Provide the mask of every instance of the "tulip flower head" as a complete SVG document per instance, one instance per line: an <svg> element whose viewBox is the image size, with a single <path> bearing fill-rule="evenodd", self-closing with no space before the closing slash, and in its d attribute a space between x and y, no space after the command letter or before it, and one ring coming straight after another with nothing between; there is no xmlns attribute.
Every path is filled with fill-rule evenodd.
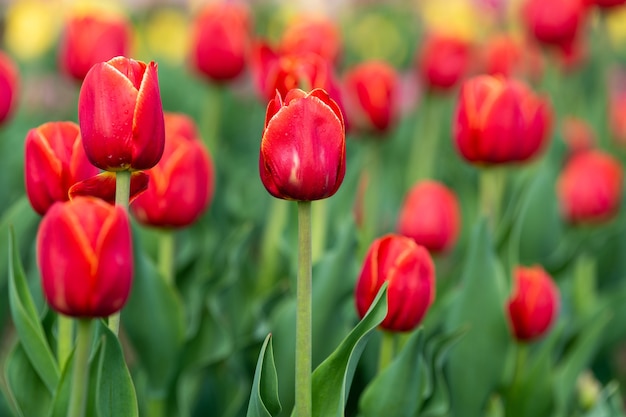
<svg viewBox="0 0 626 417"><path fill-rule="evenodd" d="M542 44L546 45L555 46L563 48L573 44L581 31L587 15L587 9L586 0L552 0L549 4L542 0L526 0L523 7L523 18L527 29L534 38Z"/></svg>
<svg viewBox="0 0 626 417"><path fill-rule="evenodd" d="M96 64L87 74L80 90L78 106L78 118L86 154L92 164L106 171L135 170L144 170L153 167L160 159L163 152L165 138L163 112L157 75L157 66L153 61L148 64L124 57L115 57L109 61Z"/></svg>
<svg viewBox="0 0 626 417"><path fill-rule="evenodd" d="M0 125L4 123L11 115L16 105L19 87L19 75L17 67L11 58L0 50Z"/></svg>
<svg viewBox="0 0 626 417"><path fill-rule="evenodd" d="M127 211L119 206L114 206L94 197L78 197L70 201L55 203L48 211L40 224L37 236L37 258L41 276L43 292L48 303L53 309L63 314L74 317L105 317L117 312L123 307L130 293L133 274L133 262L130 227Z"/></svg>
<svg viewBox="0 0 626 417"><path fill-rule="evenodd" d="M544 336L556 319L559 311L560 297L558 288L543 268L539 266L525 267L520 266L514 270L514 290L507 304L509 322L516 339L522 342L530 342Z"/></svg>
<svg viewBox="0 0 626 417"><path fill-rule="evenodd" d="M33 209L41 215L45 214L52 204L58 201L67 201L69 198L68 191L75 183L97 175L100 171L89 162L85 153L78 125L72 122L50 122L30 130L27 134L25 142L25 180L26 192Z"/></svg>
<svg viewBox="0 0 626 417"><path fill-rule="evenodd" d="M341 50L342 44L340 31L335 23L331 20L321 16L315 16L306 15L299 16L288 25L281 37L278 48L281 54L290 54L310 52L320 56L328 62L332 64L338 60Z"/></svg>
<svg viewBox="0 0 626 417"><path fill-rule="evenodd" d="M355 291L356 307L360 318L364 317L383 284L388 282L388 314L380 325L385 330L400 332L413 330L422 320L435 297L435 271L434 264L428 251L410 238L398 235L390 234L377 239L372 243L366 255L364 263L358 279Z"/></svg>
<svg viewBox="0 0 626 417"><path fill-rule="evenodd" d="M332 196L339 188L345 175L346 159L345 129L342 114L338 106L323 89L316 89L308 93L295 89L288 92L284 99L277 93L274 99L268 104L259 157L259 167L261 180L268 192L275 197L289 200L308 201L322 199Z"/></svg>
<svg viewBox="0 0 626 417"><path fill-rule="evenodd" d="M472 48L469 42L457 36L440 33L433 33L426 36L417 58L417 66L420 77L423 81L426 87L431 89L445 91L450 89L457 85L468 72L472 53Z"/></svg>
<svg viewBox="0 0 626 417"><path fill-rule="evenodd" d="M543 98L537 95L525 84L520 81L485 75L470 78L463 84L457 104L454 118L453 135L457 150L468 162L478 164L499 164L526 161L534 157L541 151L549 137L551 113L548 102Z"/></svg>

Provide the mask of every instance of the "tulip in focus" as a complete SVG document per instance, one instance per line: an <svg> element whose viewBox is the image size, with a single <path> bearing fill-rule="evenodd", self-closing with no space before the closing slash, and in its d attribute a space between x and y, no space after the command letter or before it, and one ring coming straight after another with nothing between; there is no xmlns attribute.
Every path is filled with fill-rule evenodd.
<svg viewBox="0 0 626 417"><path fill-rule="evenodd" d="M342 114L338 106L324 90L316 89L308 93L298 89L293 89L283 98L277 93L274 99L268 104L259 157L259 167L261 180L268 192L275 197L289 200L308 201L323 199L334 195L344 179L346 167L346 153L345 130Z"/></svg>
<svg viewBox="0 0 626 417"><path fill-rule="evenodd" d="M148 189L137 198L131 206L132 212L141 223L157 227L183 227L191 224L203 213L208 206L213 195L214 185L214 175L213 164L209 154L199 137L194 122L187 116L181 114L165 113L166 142L163 156L157 165L146 172L150 178Z"/></svg>
<svg viewBox="0 0 626 417"><path fill-rule="evenodd" d="M222 82L234 79L243 72L246 63L252 27L252 22L249 10L246 4L242 2L220 1L206 5L197 15L193 24L191 39L191 63L199 72L215 82Z"/></svg>
<svg viewBox="0 0 626 417"><path fill-rule="evenodd" d="M527 29L534 38L542 44L560 47L567 47L573 44L582 30L587 14L587 9L586 0L553 0L549 2L542 0L526 0L523 7L523 19Z"/></svg>
<svg viewBox="0 0 626 417"><path fill-rule="evenodd" d="M129 54L131 32L130 23L120 15L91 13L91 14L71 16L66 22L59 49L59 63L63 71L77 80L83 80L87 73L93 65L109 60L117 56L125 56Z"/></svg>
<svg viewBox="0 0 626 417"><path fill-rule="evenodd" d="M457 36L440 33L432 33L425 38L422 45L421 50L417 58L417 66L420 76L427 88L438 90L448 90L452 88L460 82L462 78L466 76L469 70L472 53L472 48L469 42Z"/></svg>
<svg viewBox="0 0 626 417"><path fill-rule="evenodd" d="M297 16L287 27L282 35L278 48L281 54L287 55L299 53L313 53L318 55L331 64L337 62L341 51L342 44L340 31L336 24L331 20L321 16Z"/></svg>
<svg viewBox="0 0 626 417"><path fill-rule="evenodd" d="M565 219L571 223L595 223L610 220L617 212L621 203L623 191L623 170L619 161L612 156L599 150L580 151L568 160L559 177L557 184L557 190L562 212Z"/></svg>
<svg viewBox="0 0 626 417"><path fill-rule="evenodd" d="M525 84L519 81L490 76L478 76L469 79L463 84L457 104L454 118L453 135L457 149L468 162L479 164L497 164L526 161L537 155L547 143L551 117L551 111L547 100L537 95Z"/></svg>
<svg viewBox="0 0 626 417"><path fill-rule="evenodd" d="M27 134L25 142L25 180L26 192L33 209L41 215L45 214L52 204L58 201L63 202L69 199L68 191L75 183L97 175L100 171L89 162L85 153L78 125L72 122L50 122L30 130Z"/></svg>
<svg viewBox="0 0 626 417"><path fill-rule="evenodd" d="M48 211L40 224L37 239L37 257L42 283L43 292L48 303L53 309L63 314L74 317L105 317L117 312L123 307L130 293L133 274L133 261L130 226L127 212L121 207L111 205L99 199L91 197L78 197L70 201L55 203Z"/></svg>
<svg viewBox="0 0 626 417"><path fill-rule="evenodd" d="M399 234L413 239L417 244L425 247L432 253L444 252L448 250L456 243L460 226L460 209L458 200L455 194L443 184L430 180L426 180L414 185L408 192L400 212L397 229Z"/></svg>
<svg viewBox="0 0 626 417"><path fill-rule="evenodd" d="M107 62L96 64L88 73L81 87L78 104L78 118L86 154L92 164L106 171L142 170L151 168L159 161L163 152L165 138L163 114L157 75L157 66L153 61L148 64L124 57L116 57Z"/></svg>
<svg viewBox="0 0 626 417"><path fill-rule="evenodd" d="M16 104L19 92L19 73L16 65L8 55L1 51L0 52L0 125L7 121L16 106Z"/></svg>
<svg viewBox="0 0 626 417"><path fill-rule="evenodd" d="M433 301L435 296L435 269L434 264L427 250L416 243L413 239L402 236L390 234L377 239L372 243L366 255L364 263L358 279L355 292L356 306L359 316L363 318L371 305L382 285L388 281L388 312L381 325L383 329L397 332L410 331L419 325Z"/></svg>
<svg viewBox="0 0 626 417"><path fill-rule="evenodd" d="M559 312L560 297L558 288L543 268L539 266L527 267L518 266L514 272L514 290L507 304L508 315L513 334L518 341L525 342L533 341L544 336L556 319Z"/></svg>

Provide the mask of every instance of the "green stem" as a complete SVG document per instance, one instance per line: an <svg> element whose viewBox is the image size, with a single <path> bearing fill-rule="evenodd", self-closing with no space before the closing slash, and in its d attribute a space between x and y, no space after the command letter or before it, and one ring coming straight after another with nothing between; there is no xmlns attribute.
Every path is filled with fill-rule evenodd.
<svg viewBox="0 0 626 417"><path fill-rule="evenodd" d="M57 359L60 369L63 369L72 349L73 339L73 326L74 322L72 318L59 314L58 313L57 320Z"/></svg>
<svg viewBox="0 0 626 417"><path fill-rule="evenodd" d="M434 177L435 165L439 143L439 104L436 97L432 94L428 93L425 97L422 105L420 114L418 115L411 146L409 162L407 168L407 189L411 187L415 182L425 179Z"/></svg>
<svg viewBox="0 0 626 417"><path fill-rule="evenodd" d="M312 207L313 212L312 221L312 233L315 235L312 239L312 263L314 264L323 254L325 249L327 232L327 199L323 199L316 202Z"/></svg>
<svg viewBox="0 0 626 417"><path fill-rule="evenodd" d="M528 354L528 345L519 341L515 346L516 346L515 366L512 383L512 390L518 390L521 384L523 379L522 374L526 365L527 358Z"/></svg>
<svg viewBox="0 0 626 417"><path fill-rule="evenodd" d="M575 262L574 277L574 292L573 290L574 306L576 311L580 317L584 317L596 304L596 259L588 253L584 252L577 257Z"/></svg>
<svg viewBox="0 0 626 417"><path fill-rule="evenodd" d="M170 285L174 285L175 277L175 265L174 261L175 253L175 235L173 230L169 229L165 229L161 231L159 239L159 249L158 266L160 274L166 283Z"/></svg>
<svg viewBox="0 0 626 417"><path fill-rule="evenodd" d="M70 396L70 401L68 417L84 417L85 412L88 388L89 364L89 357L92 335L93 319L79 319L77 322L77 332L76 349L74 355L74 359L72 383L72 388Z"/></svg>
<svg viewBox="0 0 626 417"><path fill-rule="evenodd" d="M368 247L373 239L378 235L381 223L381 177L381 169L380 165L381 161L381 155L383 143L380 141L372 140L367 143L368 147L368 152L362 172L365 174L366 182L366 186L362 203L363 222L362 229L362 239L360 246L364 249Z"/></svg>
<svg viewBox="0 0 626 417"><path fill-rule="evenodd" d="M490 230L494 231L498 221L504 181L504 173L501 168L493 167L486 167L480 169L479 182L479 212L481 216L487 217Z"/></svg>
<svg viewBox="0 0 626 417"><path fill-rule="evenodd" d="M312 284L311 245L311 201L298 201L298 261L296 326L296 353L295 376L295 408L297 417L310 417L312 413L312 384L311 380L312 358Z"/></svg>
<svg viewBox="0 0 626 417"><path fill-rule="evenodd" d="M378 373L382 372L391 362L395 356L397 349L397 338L395 333L387 331L382 331L382 336L379 354L379 360Z"/></svg>
<svg viewBox="0 0 626 417"><path fill-rule="evenodd" d="M201 125L201 130L204 140L204 142L214 158L218 151L219 133L222 99L222 87L218 84L210 82L206 90L203 115Z"/></svg>
<svg viewBox="0 0 626 417"><path fill-rule="evenodd" d="M166 406L166 399L162 396L150 396L147 401L147 417L161 417L165 416Z"/></svg>

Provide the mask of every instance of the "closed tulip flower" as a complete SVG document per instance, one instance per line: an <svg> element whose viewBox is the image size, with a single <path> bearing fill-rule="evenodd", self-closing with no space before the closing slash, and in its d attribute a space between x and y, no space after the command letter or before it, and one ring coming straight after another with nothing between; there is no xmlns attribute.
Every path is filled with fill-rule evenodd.
<svg viewBox="0 0 626 417"><path fill-rule="evenodd" d="M448 251L456 242L460 226L460 209L456 195L444 185L436 181L426 180L414 185L409 191L400 212L397 229L399 234L412 238L416 243L425 247L432 253Z"/></svg>
<svg viewBox="0 0 626 417"><path fill-rule="evenodd" d="M547 101L533 92L527 85L519 81L490 76L477 76L468 80L463 84L457 104L454 118L453 135L457 149L468 162L479 164L497 164L526 161L537 155L542 149L548 139L551 115L551 111Z"/></svg>
<svg viewBox="0 0 626 417"><path fill-rule="evenodd" d="M609 220L615 215L621 204L623 189L623 170L619 161L610 155L599 150L580 151L569 158L558 179L557 190L562 213L566 220L572 223L594 223Z"/></svg>
<svg viewBox="0 0 626 417"><path fill-rule="evenodd" d="M214 175L213 166L210 156L203 143L199 139L194 122L187 116L180 114L171 114L165 113L166 143L163 156L157 165L146 172L149 176L150 180L147 190L136 198L131 206L132 212L141 223L152 226L170 228L182 227L192 224L207 208L213 195L214 185Z"/></svg>
<svg viewBox="0 0 626 417"><path fill-rule="evenodd" d="M127 213L122 207L110 205L102 200L91 197L78 197L70 201L55 203L44 216L37 235L37 258L41 276L43 291L48 304L55 310L63 314L74 317L105 317L117 312L124 306L131 288L133 273L133 262L130 227Z"/></svg>
<svg viewBox="0 0 626 417"><path fill-rule="evenodd" d="M573 44L576 40L585 20L587 13L587 6L584 0L555 0L548 3L542 0L526 0L523 7L523 18L527 29L536 40L543 44L561 47L562 48Z"/></svg>
<svg viewBox="0 0 626 417"><path fill-rule="evenodd" d="M90 68L95 64L109 60L117 56L127 56L130 48L130 25L123 16L107 14L94 14L72 16L66 22L59 49L59 63L63 71L78 80L83 80Z"/></svg>
<svg viewBox="0 0 626 417"><path fill-rule="evenodd" d="M382 329L399 332L410 331L419 325L433 301L435 296L435 271L434 264L427 250L411 239L403 236L390 234L377 239L372 243L366 255L364 263L358 279L355 292L356 306L359 316L364 317L383 284L388 282L388 310L387 315L381 324Z"/></svg>
<svg viewBox="0 0 626 417"><path fill-rule="evenodd" d="M291 54L309 52L317 54L330 63L336 63L341 52L342 43L340 31L335 22L321 16L314 16L304 15L296 18L288 25L281 37L278 48L281 54Z"/></svg>
<svg viewBox="0 0 626 417"><path fill-rule="evenodd" d="M539 266L527 267L518 266L514 272L514 290L507 304L508 315L513 334L516 339L523 342L529 342L544 336L556 319L558 315L560 303L560 297L558 288L543 268Z"/></svg>
<svg viewBox="0 0 626 417"><path fill-rule="evenodd" d="M438 90L449 90L458 84L467 74L469 70L472 53L472 48L469 42L456 36L440 33L434 33L426 36L417 58L417 66L420 77L427 88Z"/></svg>
<svg viewBox="0 0 626 417"><path fill-rule="evenodd" d="M191 58L192 64L199 72L213 81L222 82L234 79L243 72L246 63L252 26L250 14L247 6L242 2L234 2L222 1L206 5L195 18L192 30L191 41Z"/></svg>
<svg viewBox="0 0 626 417"><path fill-rule="evenodd" d="M307 201L318 200L329 197L336 193L346 173L346 139L342 113L337 105L324 90L316 89L309 93L297 89L289 91L284 99L277 93L275 99L268 104L259 157L259 170L263 184L269 193L275 197L287 200Z"/></svg>
<svg viewBox="0 0 626 417"><path fill-rule="evenodd" d="M78 118L87 157L95 166L108 171L133 170L144 170L153 167L160 160L164 146L164 120L157 75L157 66L153 61L148 64L124 57L116 57L109 61L96 64L88 73L81 87L78 104Z"/></svg>
<svg viewBox="0 0 626 417"><path fill-rule="evenodd" d="M72 122L50 122L30 130L27 134L25 142L25 180L26 192L33 209L41 215L45 214L52 204L58 201L65 201L69 200L68 191L75 183L97 175L100 171L89 162L84 150L78 125Z"/></svg>
<svg viewBox="0 0 626 417"><path fill-rule="evenodd" d="M19 74L16 66L12 59L6 54L0 51L0 125L4 123L11 115L16 105L19 88Z"/></svg>

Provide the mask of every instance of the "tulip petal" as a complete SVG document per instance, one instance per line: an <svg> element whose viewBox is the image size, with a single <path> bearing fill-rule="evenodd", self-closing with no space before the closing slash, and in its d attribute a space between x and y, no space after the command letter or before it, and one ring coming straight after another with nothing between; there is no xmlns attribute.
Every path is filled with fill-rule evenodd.
<svg viewBox="0 0 626 417"><path fill-rule="evenodd" d="M115 204L116 184L116 173L106 171L77 183L72 186L69 191L69 195L70 199L88 196L96 197L110 204ZM147 189L149 180L149 176L144 172L138 171L131 174L129 202L131 202Z"/></svg>

